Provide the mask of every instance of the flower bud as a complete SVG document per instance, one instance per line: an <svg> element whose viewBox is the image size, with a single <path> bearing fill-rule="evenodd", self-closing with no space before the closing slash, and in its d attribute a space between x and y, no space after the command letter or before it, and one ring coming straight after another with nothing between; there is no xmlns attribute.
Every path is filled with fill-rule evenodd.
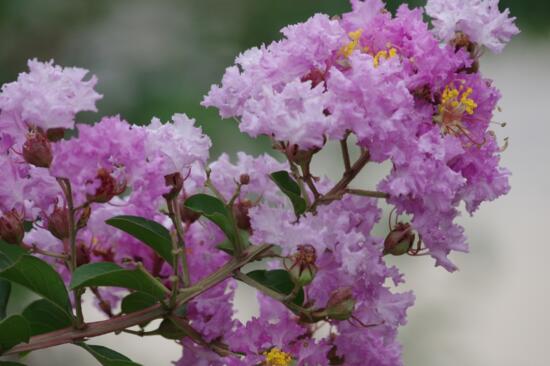
<svg viewBox="0 0 550 366"><path fill-rule="evenodd" d="M248 185L250 182L250 176L247 174L241 174L239 180L241 185Z"/></svg>
<svg viewBox="0 0 550 366"><path fill-rule="evenodd" d="M182 221L183 222L187 224L191 224L200 218L201 214L197 212L192 210L185 206L185 200L181 200L179 205L180 213Z"/></svg>
<svg viewBox="0 0 550 366"><path fill-rule="evenodd" d="M93 195L88 193L87 200L90 202L105 203L109 201L114 197L122 193L126 188L126 182L119 182L112 176L108 170L103 168L99 169L96 177L100 182L100 184Z"/></svg>
<svg viewBox="0 0 550 366"><path fill-rule="evenodd" d="M57 238L61 240L69 239L70 234L70 228L68 216L69 214L68 209L64 207L58 207L56 206L53 212L48 216L47 221L47 229Z"/></svg>
<svg viewBox="0 0 550 366"><path fill-rule="evenodd" d="M48 140L52 142L56 142L64 138L65 130L64 128L53 128L47 130L46 133Z"/></svg>
<svg viewBox="0 0 550 366"><path fill-rule="evenodd" d="M22 241L25 233L22 219L19 216L14 210L12 210L4 214L0 219L0 238L6 242L10 244L19 245Z"/></svg>
<svg viewBox="0 0 550 366"><path fill-rule="evenodd" d="M23 145L22 152L24 158L26 162L32 165L39 167L48 168L53 160L51 145L46 136L46 135L39 131L33 130L27 134L27 139Z"/></svg>
<svg viewBox="0 0 550 366"><path fill-rule="evenodd" d="M77 266L82 266L80 265L88 264L90 261L90 255L88 247L86 246L84 242L78 242L76 246L76 258Z"/></svg>
<svg viewBox="0 0 550 366"><path fill-rule="evenodd" d="M339 320L345 320L349 319L352 315L356 302L353 298L352 287L344 287L333 291L327 303L325 311L328 317L332 319Z"/></svg>
<svg viewBox="0 0 550 366"><path fill-rule="evenodd" d="M234 204L232 210L238 227L243 230L247 230L247 231L251 229L251 224L249 214L249 210L253 205L251 201L245 199L241 200Z"/></svg>
<svg viewBox="0 0 550 366"><path fill-rule="evenodd" d="M317 268L315 264L316 260L316 250L312 245L306 244L304 245L299 245L296 253L290 257L285 259L284 264L293 282L298 285L303 286L309 285L313 280L317 272Z"/></svg>
<svg viewBox="0 0 550 366"><path fill-rule="evenodd" d="M415 236L409 223L398 223L395 227L387 236L384 242L384 254L391 254L397 256L405 254L408 252L414 243L415 239Z"/></svg>
<svg viewBox="0 0 550 366"><path fill-rule="evenodd" d="M85 228L91 215L91 206L87 205L85 205L82 209L80 215L76 224L77 228L78 229L80 229Z"/></svg>
<svg viewBox="0 0 550 366"><path fill-rule="evenodd" d="M283 151L287 157L290 161L295 163L298 165L309 164L314 154L320 151L320 148L313 148L309 150L300 150L298 146L294 144L292 145L288 144Z"/></svg>
<svg viewBox="0 0 550 366"><path fill-rule="evenodd" d="M178 172L176 173L170 174L165 176L165 185L170 188L169 192L162 196L166 199L172 199L176 197L179 193L183 187L183 184L184 180L180 173Z"/></svg>

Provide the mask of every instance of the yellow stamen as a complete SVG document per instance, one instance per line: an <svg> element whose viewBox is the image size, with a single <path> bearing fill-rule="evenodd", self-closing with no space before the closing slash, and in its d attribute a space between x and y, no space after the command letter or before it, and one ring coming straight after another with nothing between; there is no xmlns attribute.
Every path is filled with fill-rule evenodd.
<svg viewBox="0 0 550 366"><path fill-rule="evenodd" d="M374 57L373 62L375 67L378 67L381 59L387 60L397 56L397 50L393 47L387 47L390 49L386 50L382 50L377 53ZM387 45L390 46L392 45Z"/></svg>
<svg viewBox="0 0 550 366"><path fill-rule="evenodd" d="M346 58L350 57L351 55L354 51L359 45L359 41L363 31L362 29L357 29L356 31L352 32L351 31L348 35L351 40L351 41L340 49L340 54L341 54Z"/></svg>
<svg viewBox="0 0 550 366"><path fill-rule="evenodd" d="M265 366L288 366L292 363L292 358L289 354L284 352L278 348L274 347L268 352L264 352L265 360Z"/></svg>

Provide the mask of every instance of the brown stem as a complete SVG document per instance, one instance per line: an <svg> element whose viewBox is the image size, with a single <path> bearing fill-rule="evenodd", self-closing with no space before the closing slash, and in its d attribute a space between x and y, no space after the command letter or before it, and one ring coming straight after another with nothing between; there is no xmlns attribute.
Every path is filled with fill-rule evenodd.
<svg viewBox="0 0 550 366"><path fill-rule="evenodd" d="M360 196L378 198L390 198L389 194L385 193L386 192L373 191L358 189L353 189L349 188L344 191L347 193Z"/></svg>
<svg viewBox="0 0 550 366"><path fill-rule="evenodd" d="M191 283L190 275L184 236L185 234L182 224L181 213L178 206L176 198L167 200L167 204L169 211L169 215L173 223L176 230L177 241L174 244L174 251L175 263L173 263L174 274L179 278L178 271L179 264L177 259L181 258L182 270L182 278L184 287L189 287Z"/></svg>
<svg viewBox="0 0 550 366"><path fill-rule="evenodd" d="M357 161L353 164L349 170L344 173L342 177L329 192L315 200L310 209L311 211L315 211L317 206L323 204L327 204L335 200L340 199L345 192L347 187L351 181L355 178L365 165L369 162L370 158L370 154L367 150L363 150L360 156Z"/></svg>
<svg viewBox="0 0 550 366"><path fill-rule="evenodd" d="M309 161L301 165L302 172L302 176L304 181L307 185L313 194L314 195L314 199L316 200L321 196L316 187L313 180L313 176L311 175L310 168L310 163Z"/></svg>
<svg viewBox="0 0 550 366"><path fill-rule="evenodd" d="M32 337L28 343L18 345L6 352L5 355L16 354L24 352L56 346L119 331L163 317L168 314L170 310L165 308L162 304L157 304L140 311L106 320L97 322L87 323L83 329L77 329L70 327L56 331ZM179 305L185 304L193 299L231 276L233 272L248 263L257 259L263 254L271 249L273 245L267 244L258 246L250 247L243 253L243 258L234 258L212 274L198 282L194 286L184 289L178 296L177 300Z"/></svg>
<svg viewBox="0 0 550 366"><path fill-rule="evenodd" d="M54 258L63 260L65 261L69 259L69 257L65 254L55 252L41 249L35 244L34 243L30 245L24 243L20 243L20 246L25 249L31 252L31 253L35 253Z"/></svg>
<svg viewBox="0 0 550 366"><path fill-rule="evenodd" d="M347 134L346 137L340 141L341 148L343 160L344 161L345 171L347 172L351 170L351 164L349 152L347 142Z"/></svg>

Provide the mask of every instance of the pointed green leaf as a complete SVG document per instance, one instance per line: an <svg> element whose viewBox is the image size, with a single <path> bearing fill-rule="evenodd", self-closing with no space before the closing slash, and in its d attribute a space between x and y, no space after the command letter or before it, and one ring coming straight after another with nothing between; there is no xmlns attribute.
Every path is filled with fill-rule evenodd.
<svg viewBox="0 0 550 366"><path fill-rule="evenodd" d="M190 197L185 201L185 206L193 211L201 214L219 226L231 242L235 242L235 232L232 223L231 215L228 209L222 201L215 197L204 194L197 194Z"/></svg>
<svg viewBox="0 0 550 366"><path fill-rule="evenodd" d="M89 352L102 366L142 366L132 361L127 357L115 351L103 346L97 345L88 345L84 343L78 343L77 345L83 348Z"/></svg>
<svg viewBox="0 0 550 366"><path fill-rule="evenodd" d="M0 279L0 320L4 319L6 316L6 311L9 299L11 292L11 283L5 280Z"/></svg>
<svg viewBox="0 0 550 366"><path fill-rule="evenodd" d="M0 277L21 285L29 289L39 295L49 300L56 305L62 310L69 313L71 308L68 294L63 281L60 276L49 264L34 256L17 254L18 259L9 266L0 271ZM11 254L6 255L7 252L2 252L7 259Z"/></svg>
<svg viewBox="0 0 550 366"><path fill-rule="evenodd" d="M141 292L133 292L128 295L122 300L121 305L121 311L126 314L142 310L153 305L157 303L157 299L149 294Z"/></svg>
<svg viewBox="0 0 550 366"><path fill-rule="evenodd" d="M158 223L138 216L116 216L106 221L106 223L123 231L131 235L150 247L162 258L171 265L173 264L172 243L170 233L165 227Z"/></svg>
<svg viewBox="0 0 550 366"><path fill-rule="evenodd" d="M285 270L279 269L274 270L257 270L247 273L247 275L256 281L273 290L285 295L289 295L291 293L295 286L291 279L289 273ZM300 289L293 302L298 305L302 306L304 299L304 294L303 289Z"/></svg>
<svg viewBox="0 0 550 366"><path fill-rule="evenodd" d="M0 354L10 349L19 343L28 342L31 336L29 326L27 322L23 316L19 315L14 315L7 318L0 322Z"/></svg>
<svg viewBox="0 0 550 366"><path fill-rule="evenodd" d="M188 335L170 319L164 319L159 326L158 331L160 335L167 339L176 340L180 340Z"/></svg>
<svg viewBox="0 0 550 366"><path fill-rule="evenodd" d="M88 264L78 267L74 273L71 281L70 288L73 289L89 286L109 286L126 288L146 293L151 295L157 299L163 299L168 292L160 282L138 269L132 270L128 270L110 262L98 262Z"/></svg>
<svg viewBox="0 0 550 366"><path fill-rule="evenodd" d="M279 188L290 200L294 208L295 214L298 216L304 213L307 207L306 202L301 195L301 191L299 186L290 175L287 171L278 171L271 174L271 178L274 182Z"/></svg>
<svg viewBox="0 0 550 366"><path fill-rule="evenodd" d="M0 271L1 271L8 267L12 265L21 257L26 254L27 254L24 250L17 246L8 244L0 239Z"/></svg>
<svg viewBox="0 0 550 366"><path fill-rule="evenodd" d="M44 299L40 299L32 303L23 311L22 315L28 322L32 336L58 330L67 327L71 325L71 317L49 301Z"/></svg>

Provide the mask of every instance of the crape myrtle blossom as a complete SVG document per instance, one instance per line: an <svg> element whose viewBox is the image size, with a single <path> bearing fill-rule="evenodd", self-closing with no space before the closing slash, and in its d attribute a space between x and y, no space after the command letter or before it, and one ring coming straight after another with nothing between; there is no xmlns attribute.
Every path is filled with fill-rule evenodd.
<svg viewBox="0 0 550 366"><path fill-rule="evenodd" d="M5 139L9 136L16 141L23 139L27 131L34 128L39 129L45 132L51 129L70 129L74 127L75 115L82 111L96 111L96 101L102 97L94 90L97 80L93 75L86 80L87 70L74 67L61 67L53 64L53 61L41 62L34 59L28 61L29 72L20 74L17 80L3 85L0 95L0 138Z"/></svg>
<svg viewBox="0 0 550 366"><path fill-rule="evenodd" d="M333 18L319 13L303 22L283 28L281 40L242 52L204 99L203 106L217 108L222 118L235 118L241 131L253 137L264 135L271 137L275 155L251 156L243 152L208 160L212 143L191 117L175 113L166 124L154 117L148 125L135 126L120 116L101 117L96 124L74 124L77 112L96 110L95 78L85 79L85 70L29 60L29 72L2 87L0 94L0 237L4 245L18 246L52 265L68 288L83 273L97 281L88 292L106 320L87 324L81 306L84 287L70 288L73 328L39 337L65 337L61 343L73 343L110 329L144 336L160 334L182 346L182 355L175 365L317 366L334 365L401 366L403 362L398 333L415 298L412 292L400 290L405 278L398 268L387 263L387 255L429 256L449 272L457 269L449 254L468 251L466 232L456 222L463 208L471 216L484 204L509 192L509 171L499 165L507 141L498 139L493 115L501 96L494 84L479 72L480 46L499 52L517 31L508 11L499 12L498 1L429 1L425 9L402 6L392 15L381 0L351 0L351 11ZM330 142L341 146L342 176L334 181L313 171L312 159ZM235 297L243 285L255 289L259 312L248 318L236 305ZM370 167L370 163L386 164L390 169L385 177L359 188L356 176ZM128 295L148 304L137 311L128 311ZM125 274L123 284L114 275L94 277L97 269ZM12 353L42 348L33 336L23 350L17 346ZM423 20L426 14L433 18L434 28ZM381 201L389 205L389 213L382 209Z"/></svg>
<svg viewBox="0 0 550 366"><path fill-rule="evenodd" d="M499 0L470 0L462 1L428 0L426 6L426 14L432 18L435 34L441 39L445 41L450 41L456 36L456 32L461 32L468 36L470 40L478 44L486 47L494 53L500 53L513 36L518 34L519 30L514 23L516 17L510 17L510 11L506 8L502 13L499 9Z"/></svg>

